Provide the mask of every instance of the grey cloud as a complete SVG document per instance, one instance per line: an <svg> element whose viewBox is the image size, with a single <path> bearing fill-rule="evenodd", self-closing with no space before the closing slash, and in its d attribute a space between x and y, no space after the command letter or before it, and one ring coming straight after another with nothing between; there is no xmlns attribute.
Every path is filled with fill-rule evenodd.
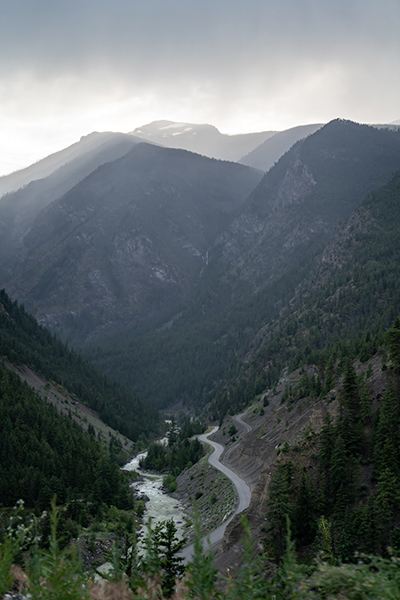
<svg viewBox="0 0 400 600"><path fill-rule="evenodd" d="M335 54L341 61L352 46L373 44L376 52L383 53L388 42L396 31L396 19L400 14L398 0L384 0L379 3L357 0L333 3L325 0L288 0L284 1L236 0L205 0L201 2L190 0L113 0L72 0L67 3L42 0L14 0L1 3L3 14L0 27L2 56L9 57L13 68L17 66L50 76L74 69L81 71L101 62L116 71L136 75L148 69L155 69L156 73L170 65L181 76L189 67L200 74L207 70L212 73L237 63L253 69L255 62L280 67L283 59L299 60L318 55L321 59ZM379 38L380 47L375 43Z"/></svg>
<svg viewBox="0 0 400 600"><path fill-rule="evenodd" d="M276 128L326 120L340 116L357 120L394 120L399 118L400 14L400 0L270 0L119 0L0 0L0 124L4 131L14 119L22 137L26 123L30 132L42 131L40 119L53 137L55 121L60 129L81 131L82 126L101 128L119 126L123 117L129 119L124 130L130 130L143 123L133 120L133 113L152 119L167 118L209 122L232 131L242 131L246 128ZM109 115L104 126L101 115Z"/></svg>

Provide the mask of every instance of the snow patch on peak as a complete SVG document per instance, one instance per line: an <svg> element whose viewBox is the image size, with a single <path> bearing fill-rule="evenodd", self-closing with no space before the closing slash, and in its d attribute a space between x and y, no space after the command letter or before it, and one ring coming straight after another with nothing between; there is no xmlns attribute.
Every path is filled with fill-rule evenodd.
<svg viewBox="0 0 400 600"><path fill-rule="evenodd" d="M161 131L169 129L174 129L186 127L184 126L187 124L183 123L173 123L166 126L160 127L159 130Z"/></svg>

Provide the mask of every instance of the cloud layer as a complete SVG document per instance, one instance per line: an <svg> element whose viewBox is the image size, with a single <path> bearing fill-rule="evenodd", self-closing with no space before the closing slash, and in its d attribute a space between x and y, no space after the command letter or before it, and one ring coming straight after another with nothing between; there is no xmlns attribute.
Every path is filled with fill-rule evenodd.
<svg viewBox="0 0 400 600"><path fill-rule="evenodd" d="M0 172L7 172L61 148L93 130L129 131L146 122L162 118L184 121L213 123L224 132L287 128L291 126L342 117L364 122L389 122L400 118L400 3L396 0L301 0L153 0L70 0L67 4L50 0L0 0L0 96L2 141L0 147Z"/></svg>

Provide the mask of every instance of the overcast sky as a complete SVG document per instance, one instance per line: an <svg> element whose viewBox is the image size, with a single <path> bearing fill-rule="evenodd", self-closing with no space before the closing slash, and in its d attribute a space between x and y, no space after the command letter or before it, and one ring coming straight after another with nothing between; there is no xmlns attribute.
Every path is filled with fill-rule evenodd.
<svg viewBox="0 0 400 600"><path fill-rule="evenodd" d="M0 175L18 169L71 144L90 131L131 131L136 127L157 119L214 124L224 133L285 129L296 125L327 121L339 117L367 123L390 122L400 119L400 0L67 0L0 0Z"/></svg>

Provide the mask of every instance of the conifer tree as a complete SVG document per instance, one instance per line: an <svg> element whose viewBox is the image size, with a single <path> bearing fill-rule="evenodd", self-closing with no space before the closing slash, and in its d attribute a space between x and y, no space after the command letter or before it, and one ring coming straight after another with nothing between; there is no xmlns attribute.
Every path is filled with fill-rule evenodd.
<svg viewBox="0 0 400 600"><path fill-rule="evenodd" d="M286 529L286 520L287 516L292 517L292 507L291 503L292 491L292 484L293 464L290 462L279 466L271 482L269 489L269 498L267 504L267 514L268 526L267 531L269 535L269 543L274 554L277 558L282 555L285 549Z"/></svg>
<svg viewBox="0 0 400 600"><path fill-rule="evenodd" d="M331 415L328 411L325 416L323 421L323 425L320 434L320 444L319 457L321 466L325 469L329 469L330 466L335 437L335 428L333 424L333 420Z"/></svg>
<svg viewBox="0 0 400 600"><path fill-rule="evenodd" d="M399 448L399 427L400 423L399 408L395 386L393 381L389 380L388 385L385 391L381 409L379 412L377 421L374 423L375 429L373 437L374 445L374 469L377 473L381 473L387 468L393 472L399 472Z"/></svg>
<svg viewBox="0 0 400 600"><path fill-rule="evenodd" d="M363 429L360 420L360 397L356 373L353 364L349 361L347 361L345 369L341 398L342 412L342 417L339 423L340 431L346 446L346 451L353 456L359 454L363 448Z"/></svg>
<svg viewBox="0 0 400 600"><path fill-rule="evenodd" d="M347 485L349 482L349 468L345 443L340 433L336 438L333 449L331 461L330 476L333 494L336 496L343 485Z"/></svg>
<svg viewBox="0 0 400 600"><path fill-rule="evenodd" d="M316 512L315 491L310 477L303 472L295 503L293 514L293 526L294 536L300 545L310 544L314 539L317 527Z"/></svg>
<svg viewBox="0 0 400 600"><path fill-rule="evenodd" d="M203 548L199 514L195 514L195 535L193 556L189 565L185 583L193 597L199 600L207 600L215 596L215 585L217 572L213 564L213 556L210 551Z"/></svg>
<svg viewBox="0 0 400 600"><path fill-rule="evenodd" d="M163 589L168 598L172 594L176 579L180 578L184 571L183 559L179 554L186 544L186 539L179 540L176 535L177 529L173 519L169 519L155 525L153 533L153 542L163 573Z"/></svg>
<svg viewBox="0 0 400 600"><path fill-rule="evenodd" d="M365 381L363 381L360 391L360 417L363 422L371 418L372 413L371 398L367 387Z"/></svg>
<svg viewBox="0 0 400 600"><path fill-rule="evenodd" d="M395 372L398 374L400 373L400 319L397 317L393 326L387 333L389 344L390 357L392 361Z"/></svg>

